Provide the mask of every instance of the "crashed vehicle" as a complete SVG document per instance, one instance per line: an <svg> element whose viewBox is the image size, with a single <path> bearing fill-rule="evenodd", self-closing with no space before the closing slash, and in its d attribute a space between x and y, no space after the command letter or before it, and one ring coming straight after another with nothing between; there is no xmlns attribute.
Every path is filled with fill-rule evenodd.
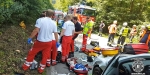
<svg viewBox="0 0 150 75"><path fill-rule="evenodd" d="M93 64L94 64L92 71L92 75L150 75L150 54L146 53L144 54L136 54L138 55L130 54L118 54L113 57L104 57L100 56L96 59L95 60Z"/></svg>

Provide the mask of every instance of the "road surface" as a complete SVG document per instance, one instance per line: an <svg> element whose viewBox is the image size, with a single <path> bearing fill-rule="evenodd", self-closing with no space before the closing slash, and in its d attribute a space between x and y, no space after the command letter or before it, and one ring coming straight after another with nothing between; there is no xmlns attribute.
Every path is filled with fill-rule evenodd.
<svg viewBox="0 0 150 75"><path fill-rule="evenodd" d="M58 63L57 65L49 67L46 69L46 74L49 75L76 75L74 73L69 71L68 66L67 68L66 64ZM91 40L94 40L99 41L100 45L99 43L99 46L104 48L107 47L108 47L107 44L107 38L101 37L97 35L93 34L92 35L91 39L88 39L87 45L88 43L87 48L89 49L94 48L90 45L89 45ZM76 40L76 43L75 43L77 47L81 48L82 44L81 46L82 40L82 34L80 34ZM75 52L75 57L79 58L84 57L86 57L86 55L82 53ZM89 64L87 65L92 66L92 63L86 62L84 62L79 59L78 62L80 62L84 64ZM88 75L92 75L92 72L90 71L89 70Z"/></svg>

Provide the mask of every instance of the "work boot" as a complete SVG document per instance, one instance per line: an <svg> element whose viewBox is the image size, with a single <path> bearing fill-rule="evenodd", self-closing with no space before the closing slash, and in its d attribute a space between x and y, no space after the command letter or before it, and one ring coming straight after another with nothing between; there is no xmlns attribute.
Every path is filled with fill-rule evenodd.
<svg viewBox="0 0 150 75"><path fill-rule="evenodd" d="M53 66L57 64L56 61L57 60L52 60L52 66Z"/></svg>
<svg viewBox="0 0 150 75"><path fill-rule="evenodd" d="M109 45L110 47L114 47L110 44Z"/></svg>
<svg viewBox="0 0 150 75"><path fill-rule="evenodd" d="M24 64L23 63L22 69L25 71L29 69L29 66L28 66Z"/></svg>
<svg viewBox="0 0 150 75"><path fill-rule="evenodd" d="M39 67L38 69L38 73L40 73L40 74L44 72L44 68L43 67Z"/></svg>
<svg viewBox="0 0 150 75"><path fill-rule="evenodd" d="M74 52L69 52L69 54L68 58L74 57Z"/></svg>
<svg viewBox="0 0 150 75"><path fill-rule="evenodd" d="M74 52L72 52L71 55L71 57L74 57Z"/></svg>
<svg viewBox="0 0 150 75"><path fill-rule="evenodd" d="M64 64L66 57L65 56L62 56L61 60Z"/></svg>
<svg viewBox="0 0 150 75"><path fill-rule="evenodd" d="M47 61L46 66L49 67L50 67L51 63L50 61Z"/></svg>
<svg viewBox="0 0 150 75"><path fill-rule="evenodd" d="M117 47L120 47L120 44L117 44Z"/></svg>

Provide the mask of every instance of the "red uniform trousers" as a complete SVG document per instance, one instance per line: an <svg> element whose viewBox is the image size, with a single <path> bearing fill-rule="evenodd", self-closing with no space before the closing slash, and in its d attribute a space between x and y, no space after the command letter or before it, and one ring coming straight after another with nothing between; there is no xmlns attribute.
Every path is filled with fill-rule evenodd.
<svg viewBox="0 0 150 75"><path fill-rule="evenodd" d="M64 62L66 58L68 58L69 53L70 49L71 42L72 40L72 36L63 36L62 41L62 61Z"/></svg>
<svg viewBox="0 0 150 75"><path fill-rule="evenodd" d="M70 49L70 52L74 52L74 40L72 39L70 47L69 51Z"/></svg>
<svg viewBox="0 0 150 75"><path fill-rule="evenodd" d="M56 40L52 40L52 45L51 50L50 54L51 53L47 60L47 63L50 64L51 64L51 60L52 60L52 63L55 62L56 62L57 50L56 44ZM53 65L54 64L52 64L52 65Z"/></svg>
<svg viewBox="0 0 150 75"><path fill-rule="evenodd" d="M52 44L51 40L50 42L41 42L36 40L34 43L33 47L31 48L28 54L26 61L23 66L22 65L23 70L27 70L30 66L32 63L35 56L38 52L42 51L42 61L40 62L40 66L38 70L41 69L39 70L44 70L44 68L45 68L48 56L50 56L50 52Z"/></svg>
<svg viewBox="0 0 150 75"><path fill-rule="evenodd" d="M83 34L83 39L82 46L81 50L84 51L86 50L87 41L88 37L86 34Z"/></svg>

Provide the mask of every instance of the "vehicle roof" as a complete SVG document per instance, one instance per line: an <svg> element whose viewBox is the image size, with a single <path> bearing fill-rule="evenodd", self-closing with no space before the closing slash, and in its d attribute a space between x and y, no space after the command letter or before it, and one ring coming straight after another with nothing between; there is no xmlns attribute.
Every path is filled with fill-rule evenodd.
<svg viewBox="0 0 150 75"><path fill-rule="evenodd" d="M131 58L141 57L145 56L150 58L150 54L146 53L142 53L144 54L135 54L137 55L131 54L120 54L119 57L119 61L120 61Z"/></svg>
<svg viewBox="0 0 150 75"><path fill-rule="evenodd" d="M97 10L89 6L85 5L72 5L74 6L69 6L69 8L81 8L86 9L95 10Z"/></svg>
<svg viewBox="0 0 150 75"><path fill-rule="evenodd" d="M63 12L59 10L55 10L55 13L59 14L63 14Z"/></svg>

